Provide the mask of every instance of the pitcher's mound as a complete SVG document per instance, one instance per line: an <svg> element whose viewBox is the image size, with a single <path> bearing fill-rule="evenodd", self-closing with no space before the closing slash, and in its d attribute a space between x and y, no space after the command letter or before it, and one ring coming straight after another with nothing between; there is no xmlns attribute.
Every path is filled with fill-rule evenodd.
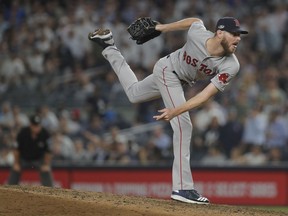
<svg viewBox="0 0 288 216"><path fill-rule="evenodd" d="M65 215L74 216L86 216L91 215L108 216L152 216L156 215L199 216L244 216L250 215L257 216L286 215L284 213L254 209L249 207L218 205L213 204L207 205L188 204L170 200L163 200L150 198L130 196L108 194L96 192L90 192L73 190L56 188L50 188L38 186L0 186L0 216L16 216L20 215L31 216L60 216Z"/></svg>

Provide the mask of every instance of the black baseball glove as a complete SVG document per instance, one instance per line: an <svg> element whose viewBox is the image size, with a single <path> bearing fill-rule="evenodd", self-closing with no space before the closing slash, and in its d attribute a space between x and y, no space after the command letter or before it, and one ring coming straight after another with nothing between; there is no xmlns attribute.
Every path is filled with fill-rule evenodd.
<svg viewBox="0 0 288 216"><path fill-rule="evenodd" d="M155 27L159 22L152 20L151 17L141 17L143 18L139 18L132 23L127 29L127 30L131 36L131 39L136 40L136 44L142 44L160 35L161 33L161 31L156 30Z"/></svg>

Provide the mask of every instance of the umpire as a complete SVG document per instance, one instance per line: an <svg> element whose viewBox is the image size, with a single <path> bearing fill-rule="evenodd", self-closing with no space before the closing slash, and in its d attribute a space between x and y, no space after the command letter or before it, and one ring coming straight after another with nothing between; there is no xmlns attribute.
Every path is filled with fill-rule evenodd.
<svg viewBox="0 0 288 216"><path fill-rule="evenodd" d="M10 185L18 185L21 177L21 171L23 168L34 167L38 168L41 182L42 185L51 187L53 186L53 182L51 170L51 164L52 156L50 151L49 144L50 134L46 129L42 127L41 122L41 117L38 115L32 115L30 118L30 125L22 128L17 135L16 141L16 145L14 151L14 163L9 176L8 183Z"/></svg>

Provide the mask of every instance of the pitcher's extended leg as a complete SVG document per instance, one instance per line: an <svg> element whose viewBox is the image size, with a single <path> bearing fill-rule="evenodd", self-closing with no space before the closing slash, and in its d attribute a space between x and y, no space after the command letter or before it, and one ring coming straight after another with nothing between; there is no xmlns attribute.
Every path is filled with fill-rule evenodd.
<svg viewBox="0 0 288 216"><path fill-rule="evenodd" d="M117 76L125 92L129 99L133 103L142 102L146 101L160 97L160 92L159 94L158 88L153 79L153 73L145 79L139 82L137 78L124 58L120 52L114 44L114 40L112 34L112 32L108 29L98 29L88 35L88 38L92 41L96 43L103 48L102 54L109 62Z"/></svg>

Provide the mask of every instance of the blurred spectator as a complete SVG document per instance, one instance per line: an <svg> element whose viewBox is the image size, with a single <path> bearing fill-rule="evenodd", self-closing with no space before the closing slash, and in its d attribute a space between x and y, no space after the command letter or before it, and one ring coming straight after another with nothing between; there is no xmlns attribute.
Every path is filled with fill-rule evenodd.
<svg viewBox="0 0 288 216"><path fill-rule="evenodd" d="M225 124L226 120L227 122L226 116L226 112L224 108L218 103L215 101L210 100L205 104L201 110L196 113L194 120L194 124L197 129L201 131L205 131L211 122L213 118L213 117L217 118L218 124L221 125Z"/></svg>
<svg viewBox="0 0 288 216"><path fill-rule="evenodd" d="M256 101L259 99L257 98L260 93L260 84L258 83L257 76L256 67L251 65L250 64L246 65L246 68L243 69L243 72L246 72L242 75L242 79L239 87L242 91L246 92L246 104L248 105L249 109L250 107L255 105L255 101ZM246 117L245 115L244 118ZM245 67L245 63L244 66Z"/></svg>
<svg viewBox="0 0 288 216"><path fill-rule="evenodd" d="M193 160L192 164L195 160L195 162L200 162L202 159L207 153L208 146L204 145L204 142L200 135L194 135L193 139L192 140L191 158L192 162Z"/></svg>
<svg viewBox="0 0 288 216"><path fill-rule="evenodd" d="M59 121L59 129L62 133L72 137L80 133L81 129L81 125L76 121L72 119L71 115L73 115L67 110L63 111L62 112L58 119Z"/></svg>
<svg viewBox="0 0 288 216"><path fill-rule="evenodd" d="M252 165L256 166L263 165L266 163L267 159L267 157L263 151L261 146L257 145L251 145L248 152L243 155L245 161L247 165Z"/></svg>
<svg viewBox="0 0 288 216"><path fill-rule="evenodd" d="M6 101L4 103L3 102L1 106L0 119L0 125L4 128L11 129L13 127L14 123L12 108L10 102Z"/></svg>
<svg viewBox="0 0 288 216"><path fill-rule="evenodd" d="M108 135L104 137L104 140L106 144L109 149L108 153L107 158L106 157L107 162L116 162L120 164L126 164L132 161L128 146L128 139L123 135L119 132L119 128L115 126L110 128L109 133Z"/></svg>
<svg viewBox="0 0 288 216"><path fill-rule="evenodd" d="M277 11L280 15L283 11L283 17L276 15L277 13L270 13L268 8L266 7L259 7L259 14L256 21L256 26L258 38L258 45L259 51L266 52L270 52L272 57L275 56L279 56L281 49L283 45L283 39L281 36L281 31L283 31L285 23L287 19L287 12L286 12L280 8L284 8L283 7L279 5Z"/></svg>
<svg viewBox="0 0 288 216"><path fill-rule="evenodd" d="M88 123L85 129L83 130L89 132L95 135L102 136L103 136L106 131L105 124L102 119L101 119L99 115L95 114L89 118Z"/></svg>
<svg viewBox="0 0 288 216"><path fill-rule="evenodd" d="M77 33L75 29L74 30L73 25L71 25L69 29L67 27L65 34L63 34L62 40L71 53L73 57L77 62L81 62L85 56L86 52L85 46L83 46L82 39L82 35L78 34ZM83 33L84 32L80 33L83 34Z"/></svg>
<svg viewBox="0 0 288 216"><path fill-rule="evenodd" d="M83 134L84 139L87 140L87 149L90 160L94 161L97 163L103 163L107 157L109 148L109 144L108 146L106 142L97 135L92 133L88 131L84 131Z"/></svg>
<svg viewBox="0 0 288 216"><path fill-rule="evenodd" d="M101 94L101 90L98 86L94 86L93 92L85 98L86 100L86 102L85 107L89 117L92 118L93 115L104 116L107 106L107 98L104 98Z"/></svg>
<svg viewBox="0 0 288 216"><path fill-rule="evenodd" d="M86 153L87 157L86 160L90 162L96 161L97 157L97 145L96 143L91 141L91 142L88 141L86 145L86 151L87 149Z"/></svg>
<svg viewBox="0 0 288 216"><path fill-rule="evenodd" d="M172 151L172 141L169 135L164 132L163 126L159 125L160 126L155 126L157 127L153 130L152 135L150 139L150 142L154 143L155 147L158 148L161 153L161 155L164 159L165 158L171 157Z"/></svg>
<svg viewBox="0 0 288 216"><path fill-rule="evenodd" d="M53 162L57 164L57 162L62 162L68 159L63 155L62 150L61 142L55 142L55 139L54 142L51 142L51 151L53 154L52 153L52 158Z"/></svg>
<svg viewBox="0 0 288 216"><path fill-rule="evenodd" d="M26 71L26 68L23 60L16 51L16 50L11 51L8 56L4 60L1 67L0 68L0 76L2 76L5 78L6 82L10 85L15 87L19 86L22 82L21 78L25 75Z"/></svg>
<svg viewBox="0 0 288 216"><path fill-rule="evenodd" d="M235 108L237 113L237 117L239 120L240 121L244 121L250 110L250 107L248 103L249 99L247 93L242 89L241 88L238 92L237 98L235 98L235 102L233 104L234 108Z"/></svg>
<svg viewBox="0 0 288 216"><path fill-rule="evenodd" d="M86 101L87 98L91 96L94 91L94 85L91 81L91 78L85 73L84 72L81 67L77 64L73 71L74 73L74 79L76 83L77 86L77 90L74 95L75 99L79 105L83 105Z"/></svg>
<svg viewBox="0 0 288 216"><path fill-rule="evenodd" d="M142 165L146 165L152 162L149 160L148 152L146 148L142 147L141 147L138 152L137 156L139 164Z"/></svg>
<svg viewBox="0 0 288 216"><path fill-rule="evenodd" d="M31 54L27 56L27 63L30 71L36 75L43 75L44 71L44 55L41 53L40 53L39 49L35 49Z"/></svg>
<svg viewBox="0 0 288 216"><path fill-rule="evenodd" d="M210 146L208 149L207 154L202 158L200 162L204 165L217 166L221 166L225 165L226 161L226 156L223 154L218 146Z"/></svg>
<svg viewBox="0 0 288 216"><path fill-rule="evenodd" d="M223 125L219 130L219 142L226 156L229 157L233 148L240 145L243 134L243 131L244 127L242 122L238 118L237 111L232 108L228 113L228 118L226 124Z"/></svg>
<svg viewBox="0 0 288 216"><path fill-rule="evenodd" d="M265 112L269 112L276 109L282 110L283 109L287 99L287 95L285 93L279 86L278 80L279 74L278 70L274 67L270 67L265 70L264 77L265 81L264 79L265 88L261 92L259 96L261 97L259 98L263 101Z"/></svg>
<svg viewBox="0 0 288 216"><path fill-rule="evenodd" d="M242 141L244 145L261 145L261 146L265 144L266 136L266 131L268 120L267 114L263 111L263 106L261 105L255 105L257 106L251 108L251 110L244 123L244 129Z"/></svg>
<svg viewBox="0 0 288 216"><path fill-rule="evenodd" d="M43 105L39 108L38 112L42 119L42 123L44 127L48 129L50 132L54 132L58 130L59 128L59 121L55 113L51 110L49 106L45 105Z"/></svg>
<svg viewBox="0 0 288 216"><path fill-rule="evenodd" d="M124 137L124 135L120 133L120 129L116 126L112 126L109 130L109 133L104 137L104 141L109 145L115 143L127 143L128 141L126 137L125 135Z"/></svg>
<svg viewBox="0 0 288 216"><path fill-rule="evenodd" d="M0 76L0 95L4 94L8 89L9 85L6 81L4 77L2 76Z"/></svg>
<svg viewBox="0 0 288 216"><path fill-rule="evenodd" d="M74 144L71 138L59 131L57 131L52 134L51 141L52 149L56 151L57 154L56 154L58 158L63 158L66 160L70 160L73 155L74 151ZM55 153L53 152L52 152L53 154Z"/></svg>
<svg viewBox="0 0 288 216"><path fill-rule="evenodd" d="M6 30L7 32L7 30L9 27L9 22L3 19L5 18L2 16L0 16L0 43L3 39L3 35Z"/></svg>
<svg viewBox="0 0 288 216"><path fill-rule="evenodd" d="M128 143L122 142L117 141L110 144L109 152L107 157L106 160L109 163L115 163L121 165L126 164L126 165L132 162L132 160L127 144Z"/></svg>
<svg viewBox="0 0 288 216"><path fill-rule="evenodd" d="M206 130L203 132L204 136L203 141L204 139L204 145L208 147L217 145L218 143L219 138L220 134L220 126L217 117L213 117L212 116L211 121L208 125Z"/></svg>
<svg viewBox="0 0 288 216"><path fill-rule="evenodd" d="M5 147L7 148L0 149L0 165L8 166L12 166L13 162L14 162L14 158L13 151L10 150L12 149Z"/></svg>
<svg viewBox="0 0 288 216"><path fill-rule="evenodd" d="M287 129L283 118L281 118L280 113L278 110L273 110L275 111L271 111L271 113L269 115L268 126L267 124L266 134L265 147L269 149L274 147L278 147L282 149L284 149L287 143L288 138Z"/></svg>
<svg viewBox="0 0 288 216"><path fill-rule="evenodd" d="M145 146L140 147L140 148L137 155L138 159L141 165L142 164L155 164L163 162L163 159L161 155L161 151L156 147L154 143L149 140L145 145Z"/></svg>
<svg viewBox="0 0 288 216"><path fill-rule="evenodd" d="M227 165L235 165L237 166L242 165L246 165L247 162L245 157L243 155L244 153L243 148L239 147L241 146L237 146L233 148L232 148L230 152L229 159L227 161Z"/></svg>
<svg viewBox="0 0 288 216"><path fill-rule="evenodd" d="M74 151L72 155L71 154L71 159L76 162L76 161L80 162L84 162L84 163L88 161L89 161L90 157L89 159L87 151L85 148L85 144L84 141L80 138L76 138L74 141Z"/></svg>
<svg viewBox="0 0 288 216"><path fill-rule="evenodd" d="M282 149L277 147L273 147L268 150L267 157L267 164L270 165L281 165L281 162L282 164L284 158L283 157L283 153Z"/></svg>
<svg viewBox="0 0 288 216"><path fill-rule="evenodd" d="M21 108L17 105L14 105L12 108L12 113L14 121L14 126L13 124L14 128L18 131L21 128L29 125L29 119L27 115L23 112L22 112Z"/></svg>

